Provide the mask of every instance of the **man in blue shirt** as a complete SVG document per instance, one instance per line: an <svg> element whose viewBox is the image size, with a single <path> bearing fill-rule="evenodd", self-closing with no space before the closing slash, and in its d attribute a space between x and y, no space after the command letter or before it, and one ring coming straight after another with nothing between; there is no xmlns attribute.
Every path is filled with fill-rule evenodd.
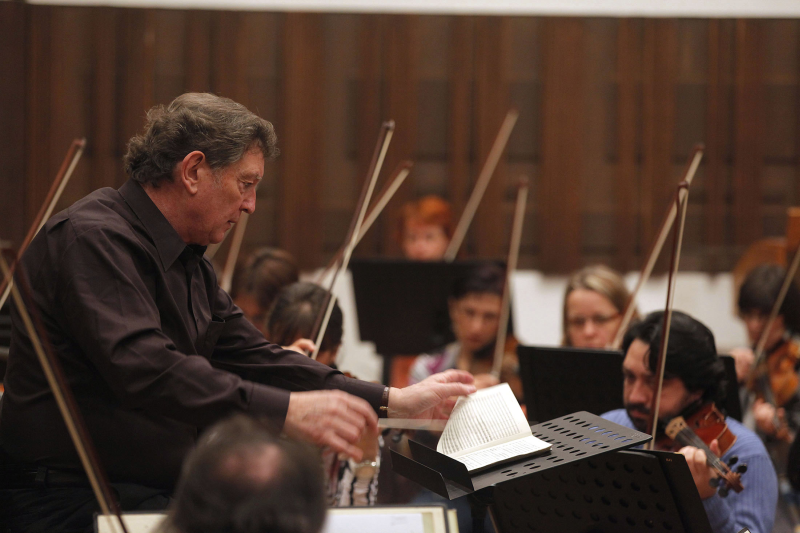
<svg viewBox="0 0 800 533"><path fill-rule="evenodd" d="M685 456L714 533L737 533L746 527L753 533L768 533L772 530L778 497L778 487L776 474L761 440L752 432L733 419L726 418L728 428L736 438L735 443L720 457L726 462L736 455L740 463L748 463L748 469L742 480L745 490L739 493L731 492L723 499L708 482L717 474L706 464L706 453L694 447L684 447L678 452ZM713 334L706 326L686 314L674 311L671 322L659 413L659 432L675 416L689 416L701 407L721 399L723 393L724 369L718 357ZM627 427L645 431L653 395L658 385L656 364L663 328L663 312L656 312L649 315L626 332L622 346L625 357L623 365L625 408L605 413L604 418ZM712 451L719 454L719 444L715 439L710 446Z"/></svg>

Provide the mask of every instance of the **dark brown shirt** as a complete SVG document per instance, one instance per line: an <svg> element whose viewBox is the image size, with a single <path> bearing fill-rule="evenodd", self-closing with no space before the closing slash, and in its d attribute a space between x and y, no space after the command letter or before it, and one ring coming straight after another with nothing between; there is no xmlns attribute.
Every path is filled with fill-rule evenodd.
<svg viewBox="0 0 800 533"><path fill-rule="evenodd" d="M107 188L96 191L48 221L22 258L21 269L30 285L45 327L111 480L169 488L176 482L184 455L194 443L200 429L233 412L246 412L282 423L287 411L290 391L339 388L366 399L377 411L384 386L353 380L302 355L269 343L219 286L210 262L203 258L204 247L187 246L138 183L129 181L118 190ZM0 416L0 438L4 451L17 461L79 471L81 465L17 312L12 308L12 341Z"/></svg>

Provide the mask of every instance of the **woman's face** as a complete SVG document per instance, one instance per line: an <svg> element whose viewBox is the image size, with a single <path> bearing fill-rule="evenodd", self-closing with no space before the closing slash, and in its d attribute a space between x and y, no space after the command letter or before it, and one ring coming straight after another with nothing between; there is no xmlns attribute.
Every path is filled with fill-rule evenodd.
<svg viewBox="0 0 800 533"><path fill-rule="evenodd" d="M461 344L463 350L473 353L487 345L495 339L497 335L502 305L502 297L493 293L470 293L459 299L450 301L450 314L452 327L456 338Z"/></svg>
<svg viewBox="0 0 800 533"><path fill-rule="evenodd" d="M438 261L442 259L449 244L449 240L443 228L438 225L424 224L417 221L410 220L405 225L402 247L405 257L408 259L420 261Z"/></svg>
<svg viewBox="0 0 800 533"><path fill-rule="evenodd" d="M569 342L572 347L602 349L608 347L612 342L622 318L619 312L609 299L597 292L586 289L577 289L570 292L565 302L566 310L566 329Z"/></svg>

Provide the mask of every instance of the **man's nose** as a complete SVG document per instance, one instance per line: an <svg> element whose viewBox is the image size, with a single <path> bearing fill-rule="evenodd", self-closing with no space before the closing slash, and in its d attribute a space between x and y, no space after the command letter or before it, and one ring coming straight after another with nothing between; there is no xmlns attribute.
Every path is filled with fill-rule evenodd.
<svg viewBox="0 0 800 533"><path fill-rule="evenodd" d="M629 403L644 404L648 404L650 401L651 392L650 388L641 381L636 380L631 387L629 397L628 399Z"/></svg>
<svg viewBox="0 0 800 533"><path fill-rule="evenodd" d="M248 194L241 206L241 210L248 214L252 214L255 210L256 202L256 195L254 191L252 194Z"/></svg>

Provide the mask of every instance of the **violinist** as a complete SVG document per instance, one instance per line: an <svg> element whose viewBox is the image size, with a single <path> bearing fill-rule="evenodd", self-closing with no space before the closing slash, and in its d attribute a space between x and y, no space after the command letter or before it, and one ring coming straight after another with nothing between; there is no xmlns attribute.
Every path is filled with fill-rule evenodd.
<svg viewBox="0 0 800 533"><path fill-rule="evenodd" d="M799 495L787 480L790 445L800 428L800 392L798 388L798 367L800 352L800 339L796 336L800 329L800 292L794 283L790 284L775 319L767 331L768 319L777 301L780 290L786 275L786 270L779 265L765 264L755 268L747 275L740 288L738 302L739 314L745 324L752 349L746 348L735 349L731 352L736 361L737 376L744 385L745 410L744 421L754 427L765 443L779 476L781 497L776 521L780 524L786 523L796 525L800 522ZM754 351L761 340L764 335L765 364L753 369L755 358Z"/></svg>
<svg viewBox="0 0 800 533"><path fill-rule="evenodd" d="M769 373L769 385L777 405L764 401L764 391L754 390L756 397L751 410L757 429L769 440L775 439L780 428L775 427L775 419L787 424L789 442L800 427L800 395L798 391L798 357L800 353L800 340L797 336L800 331L800 292L793 282L770 329L767 333L765 348ZM764 333L768 317L776 300L786 274L785 269L778 265L760 265L749 273L740 287L738 302L739 314L745 324L750 345L754 347ZM736 358L737 376L741 382L746 381L752 370L754 355L752 349L740 348L731 353ZM758 386L762 379L753 384Z"/></svg>
<svg viewBox="0 0 800 533"><path fill-rule="evenodd" d="M131 139L124 161L129 180L119 189L101 188L50 219L21 257L14 276L19 286L27 285L49 341L64 368L64 373L123 510L156 509L164 506L177 480L182 459L203 429L238 411L271 420L289 436L337 450L360 461L364 452L356 446L365 430L376 431L378 415L402 418L443 415L451 398L475 391L468 373L450 371L403 390L351 379L335 370L267 341L220 287L210 262L203 257L207 244L218 243L244 212L252 213L266 160L278 155L273 125L231 100L209 94L190 93L148 111L145 132ZM79 459L17 310L12 306L12 344L0 414L0 511L10 531L91 531L96 504Z"/></svg>
<svg viewBox="0 0 800 533"><path fill-rule="evenodd" d="M721 450L719 441L714 439L706 445L726 463L734 456L750 467L741 481L745 487L742 492L731 492L723 499L709 483L716 473L707 464L707 455L699 448L687 446L674 451L674 444L663 436L664 426L675 417L682 416L688 419L721 399L723 393L724 367L718 356L713 335L705 325L683 313L674 311L672 316L658 425L657 447L684 454L714 533L736 533L746 527L753 533L768 533L772 531L778 495L777 476L763 444L757 435L736 421L726 417L727 429L736 439L728 449ZM656 386L656 362L663 332L663 311L650 314L626 332L623 342L624 408L603 414L604 419L645 432L650 408Z"/></svg>
<svg viewBox="0 0 800 533"><path fill-rule="evenodd" d="M499 380L490 374L499 324L506 270L495 264L487 263L473 269L455 282L448 303L452 329L455 336L455 341L432 353L418 356L410 370L410 383L416 383L435 373L454 368L468 371L475 376L475 383L478 388L493 386L501 382L508 382L518 399L522 397L521 381L518 374L518 362L515 351L516 341L510 337L507 341Z"/></svg>
<svg viewBox="0 0 800 533"><path fill-rule="evenodd" d="M405 258L418 261L438 261L443 259L446 251L454 232L454 225L452 211L449 203L440 197L433 195L429 195L414 201L406 203L402 208L401 215L398 220L397 238L402 248Z"/></svg>
<svg viewBox="0 0 800 533"><path fill-rule="evenodd" d="M294 257L286 251L270 247L262 247L248 256L243 265L235 274L233 281L231 295L235 304L241 308L246 318L252 322L262 332L267 315L278 292L284 287L299 280L299 271Z"/></svg>
<svg viewBox="0 0 800 533"><path fill-rule="evenodd" d="M573 273L570 277L565 291L562 321L563 334L562 345L581 348L603 349L609 347L620 325L625 308L630 298L630 294L621 275L605 265L596 265L586 267Z"/></svg>

